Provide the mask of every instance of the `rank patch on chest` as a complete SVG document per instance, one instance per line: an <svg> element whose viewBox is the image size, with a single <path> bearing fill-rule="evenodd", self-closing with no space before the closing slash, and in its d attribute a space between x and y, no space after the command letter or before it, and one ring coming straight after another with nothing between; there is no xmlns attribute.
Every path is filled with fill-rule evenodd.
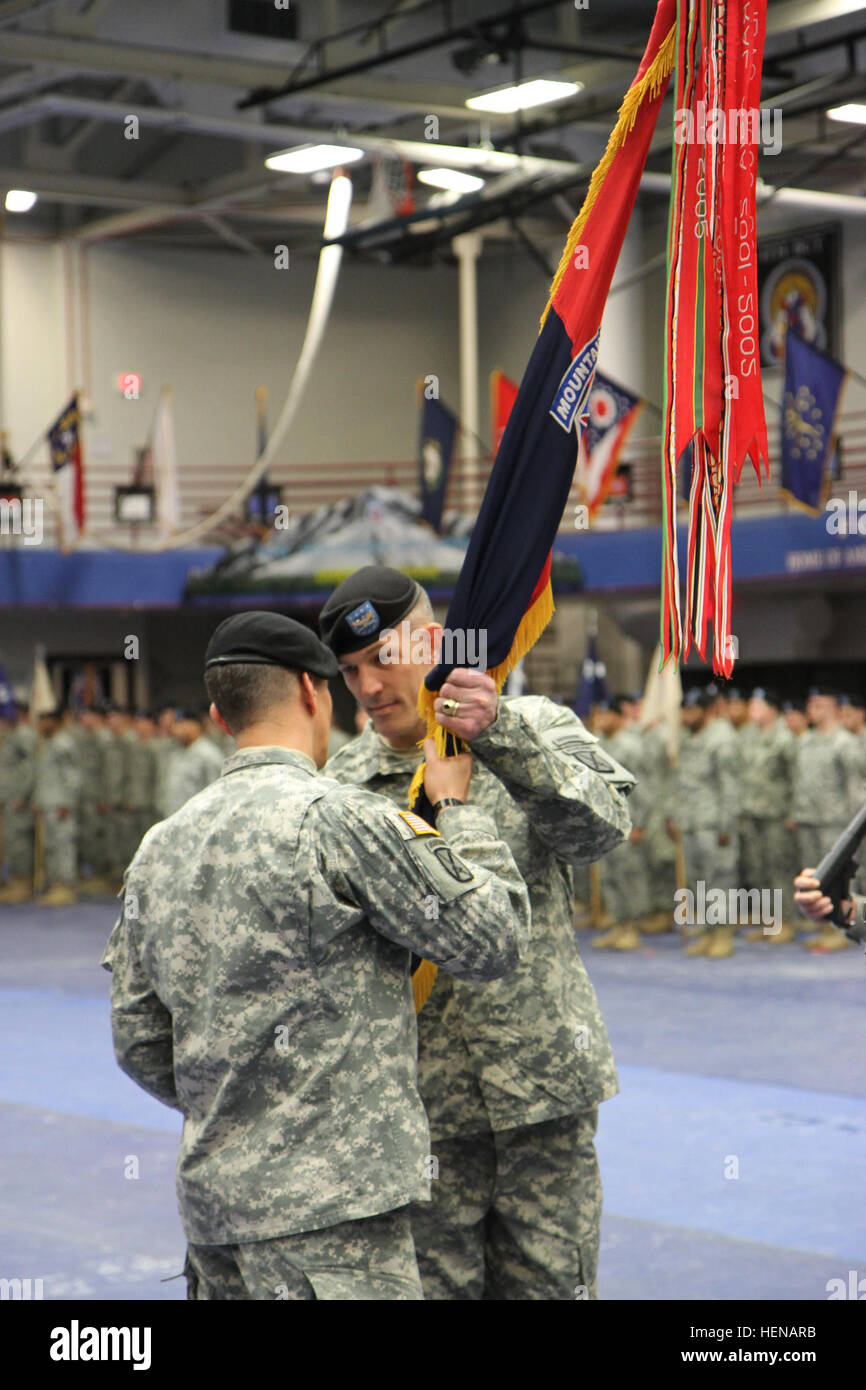
<svg viewBox="0 0 866 1390"><path fill-rule="evenodd" d="M371 601L367 600L346 615L345 620L355 634L361 636L371 634L377 631L380 625L380 619L377 611Z"/></svg>
<svg viewBox="0 0 866 1390"><path fill-rule="evenodd" d="M410 811L400 810L397 814L413 832L415 836L428 835L439 836L439 832L421 817Z"/></svg>

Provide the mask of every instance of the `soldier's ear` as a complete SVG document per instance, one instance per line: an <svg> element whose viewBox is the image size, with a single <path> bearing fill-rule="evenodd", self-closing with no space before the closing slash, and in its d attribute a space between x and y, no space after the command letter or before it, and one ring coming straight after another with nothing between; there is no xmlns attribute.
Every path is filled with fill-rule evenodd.
<svg viewBox="0 0 866 1390"><path fill-rule="evenodd" d="M298 681L300 698L303 706L310 716L314 717L317 711L320 695L309 672L300 672Z"/></svg>
<svg viewBox="0 0 866 1390"><path fill-rule="evenodd" d="M209 718L225 733L231 737L233 736L229 728L214 703L212 702L209 708Z"/></svg>

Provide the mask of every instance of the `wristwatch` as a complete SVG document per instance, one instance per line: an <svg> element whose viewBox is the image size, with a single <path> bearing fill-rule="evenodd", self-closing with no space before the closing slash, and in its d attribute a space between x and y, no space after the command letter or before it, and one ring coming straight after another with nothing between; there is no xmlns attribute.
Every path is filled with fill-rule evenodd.
<svg viewBox="0 0 866 1390"><path fill-rule="evenodd" d="M435 803L432 808L432 812L434 821L441 810L447 807L463 805L466 804L458 798L450 797L445 797Z"/></svg>

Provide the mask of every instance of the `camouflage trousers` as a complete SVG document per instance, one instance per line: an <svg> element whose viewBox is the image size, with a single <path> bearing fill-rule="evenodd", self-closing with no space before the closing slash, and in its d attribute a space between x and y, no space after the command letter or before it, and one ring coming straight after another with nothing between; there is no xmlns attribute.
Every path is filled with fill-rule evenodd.
<svg viewBox="0 0 866 1390"><path fill-rule="evenodd" d="M645 842L625 841L606 854L599 862L602 897L606 909L616 923L636 920L646 915L650 910L649 873L648 857Z"/></svg>
<svg viewBox="0 0 866 1390"><path fill-rule="evenodd" d="M49 809L41 812L42 825L44 868L44 879L47 887L57 884L71 885L75 883L77 875L77 817L71 813L61 818L57 810Z"/></svg>
<svg viewBox="0 0 866 1390"><path fill-rule="evenodd" d="M79 810L79 833L78 852L79 868L87 867L93 876L103 876L109 867L107 836L107 817L99 812L96 803L83 802Z"/></svg>
<svg viewBox="0 0 866 1390"><path fill-rule="evenodd" d="M797 830L798 857L797 874L803 867L810 867L814 869L845 828L847 819L835 823L824 825L811 825L799 823Z"/></svg>
<svg viewBox="0 0 866 1390"><path fill-rule="evenodd" d="M419 1301L423 1299L407 1208L381 1215L344 1223L317 1231L234 1245L189 1245L185 1269L188 1300L205 1301L247 1300L274 1301Z"/></svg>
<svg viewBox="0 0 866 1390"><path fill-rule="evenodd" d="M742 886L748 889L782 890L782 916L786 922L795 922L798 916L793 897L793 880L799 869L797 863L797 840L794 834L786 829L783 821L744 816L741 820L740 855Z"/></svg>
<svg viewBox="0 0 866 1390"><path fill-rule="evenodd" d="M718 841L718 831L714 829L682 829L682 844L687 885L694 891L695 883L702 880L707 890L720 889L727 891L737 888L739 857L738 835L731 833L727 845L720 845Z"/></svg>
<svg viewBox="0 0 866 1390"><path fill-rule="evenodd" d="M31 878L33 873L34 836L33 817L30 809L15 811L9 803L2 807L2 863L8 878Z"/></svg>
<svg viewBox="0 0 866 1390"><path fill-rule="evenodd" d="M532 1125L439 1141L431 1148L439 1170L432 1183L432 1202L412 1204L412 1226L425 1300L491 1300L564 1301L596 1297L602 1190L594 1144L598 1107L572 1115Z"/></svg>
<svg viewBox="0 0 866 1390"><path fill-rule="evenodd" d="M646 819L644 849L647 860L649 911L665 910L671 912L676 884L676 852L674 842L665 830L664 817L653 812Z"/></svg>

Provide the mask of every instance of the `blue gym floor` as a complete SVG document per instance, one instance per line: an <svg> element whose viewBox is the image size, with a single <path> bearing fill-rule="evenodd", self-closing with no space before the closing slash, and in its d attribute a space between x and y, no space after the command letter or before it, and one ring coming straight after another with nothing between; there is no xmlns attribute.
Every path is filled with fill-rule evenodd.
<svg viewBox="0 0 866 1390"><path fill-rule="evenodd" d="M595 952L582 932L583 954L599 995L620 1069L621 1095L601 1106L598 1144L606 1196L599 1292L604 1299L826 1299L828 1280L866 1277L866 964L861 949L814 957L798 945L740 944L731 960L685 959L678 937L655 937L640 953ZM180 1117L141 1093L113 1063L108 1017L109 976L97 965L117 910L113 901L60 909L0 907L0 1278L42 1278L45 1299L177 1299L186 1297L182 1269L184 1243L175 1205L173 1171Z"/></svg>

